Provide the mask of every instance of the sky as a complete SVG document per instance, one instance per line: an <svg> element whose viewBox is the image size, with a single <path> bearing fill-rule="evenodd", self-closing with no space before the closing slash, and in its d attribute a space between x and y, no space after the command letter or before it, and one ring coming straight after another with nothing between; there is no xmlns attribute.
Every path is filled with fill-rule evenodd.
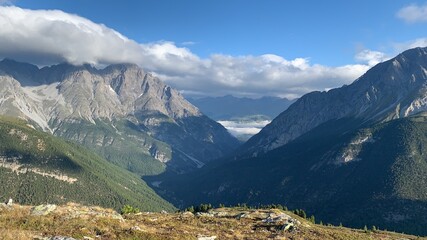
<svg viewBox="0 0 427 240"><path fill-rule="evenodd" d="M229 94L250 97L273 96L296 98L308 92L318 90L322 91L351 83L377 63L384 61L409 48L427 46L427 1L378 0L374 1L363 0L353 1L326 0L322 1L295 0L216 0L148 0L120 1L98 0L0 0L0 58L6 57L43 66L67 61L74 64L90 63L101 68L109 64L127 62L136 63L145 70L151 72L186 95L195 96L221 96Z"/></svg>

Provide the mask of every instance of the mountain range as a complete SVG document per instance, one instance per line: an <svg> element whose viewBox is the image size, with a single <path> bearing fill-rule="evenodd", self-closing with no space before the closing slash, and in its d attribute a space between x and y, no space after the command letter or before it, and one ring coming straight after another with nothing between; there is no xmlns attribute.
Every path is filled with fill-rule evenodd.
<svg viewBox="0 0 427 240"><path fill-rule="evenodd" d="M227 130L183 98L179 92L166 85L153 75L132 64L116 64L100 70L89 65L75 66L66 63L43 68L7 59L0 62L0 116L0 158L2 174L0 180L3 197L10 196L24 203L75 201L117 208L127 203L149 210L174 210L172 205L160 198L158 194L179 208L207 202L216 205L245 203L250 205L271 204L283 204L292 209L302 208L322 221L360 228L366 225L416 234L426 234L427 217L423 214L427 209L427 47L408 50L389 60L375 66L351 84L327 91L306 94L297 100L239 148L238 140L230 135ZM140 177L149 181L156 194Z"/></svg>
<svg viewBox="0 0 427 240"><path fill-rule="evenodd" d="M235 97L231 95L227 95L222 97L217 97L187 98L189 102L190 102L196 106L205 114L209 117L215 120L229 120L242 118L259 115L268 120L272 120L291 105L296 100L290 100L283 98L267 96L259 98Z"/></svg>
<svg viewBox="0 0 427 240"><path fill-rule="evenodd" d="M427 65L426 48L417 48L405 52L390 60L377 65L350 85L324 92L313 92L303 96L254 137L245 145L244 150L255 154L271 150L280 147L313 129L321 124L331 120L345 118L355 118L368 125L374 123L383 122L413 115L426 110L427 102L426 71Z"/></svg>
<svg viewBox="0 0 427 240"><path fill-rule="evenodd" d="M0 114L18 117L26 119L39 129L84 145L91 148L111 162L140 175L153 175L168 170L176 172L185 172L199 168L209 161L221 157L230 152L238 145L238 141L233 137L219 124L205 116L195 107L183 98L179 92L166 85L156 77L133 64L122 64L112 65L102 69L97 69L89 65L75 66L67 63L40 68L31 64L21 63L5 58L0 64Z"/></svg>
<svg viewBox="0 0 427 240"><path fill-rule="evenodd" d="M164 172L182 173L198 169L208 162L231 152L239 143L221 125L202 114L198 109L183 98L179 92L166 85L156 77L133 64L120 64L108 66L103 69L97 69L88 64L77 66L65 63L41 68L31 64L5 59L0 62L0 118L1 198L11 198L23 204L37 204L46 202L61 203L72 201L88 204L93 204L118 209L127 204L149 211L174 210L173 206L158 196L140 177L148 175L154 175Z"/></svg>
<svg viewBox="0 0 427 240"><path fill-rule="evenodd" d="M425 112L427 104L427 48L416 48L403 52L394 58L377 65L349 85L323 92L313 92L305 95L299 99L241 147L231 157L209 164L199 171L162 183L163 196L178 205L195 204L209 200L213 204L229 204L246 203L250 205L280 203L292 208L303 208L323 221L357 227L373 225L383 228L420 234L426 234L427 217L423 214L427 209L427 151L427 120ZM192 187L190 195L187 187L190 183Z"/></svg>
<svg viewBox="0 0 427 240"><path fill-rule="evenodd" d="M254 99L245 97L235 97L231 95L220 97L187 98L188 100L200 109L205 114L211 118L218 121L222 125L234 136L242 142L244 142L257 133L267 124L278 115L289 107L295 100L289 100L285 98L273 97L263 97Z"/></svg>

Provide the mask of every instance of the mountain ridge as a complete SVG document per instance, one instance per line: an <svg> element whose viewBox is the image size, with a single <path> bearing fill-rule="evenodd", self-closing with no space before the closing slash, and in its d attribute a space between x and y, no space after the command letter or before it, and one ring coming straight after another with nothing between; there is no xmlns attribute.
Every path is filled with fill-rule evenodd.
<svg viewBox="0 0 427 240"><path fill-rule="evenodd" d="M257 115L261 115L271 119L275 118L280 113L284 111L284 110L296 100L289 100L285 98L266 96L259 98L235 97L231 95L220 97L187 98L189 101L200 109L205 114L215 120L229 120L235 118L239 118Z"/></svg>
<svg viewBox="0 0 427 240"><path fill-rule="evenodd" d="M121 138L125 137L125 142L135 142L134 139L138 139L136 144L131 143L139 156L130 156L130 163L140 165L145 163L138 162L137 158L151 161L155 159L160 160L155 169L165 168L164 163L168 164L168 168L178 172L188 171L199 166L193 159L203 163L223 156L235 148L239 143L221 125L206 117L195 107L183 98L181 94L151 74L145 72L135 64L121 64L111 65L99 70L89 65L74 66L66 63L40 68L30 64L22 63L6 59L0 62L0 78L3 88L0 92L0 114L23 117L39 125L41 129L66 138L76 140L80 143L94 147L101 155L105 152L96 144L106 147L121 141L115 150L119 150L124 143ZM115 163L119 161L118 156L112 156L111 152L103 156ZM103 127L106 132L112 132L119 127L123 129L108 135L99 129ZM186 146L184 141L191 141L197 148ZM79 125L88 127L80 130ZM173 154L180 151L186 154ZM122 136L124 130L127 136ZM99 121L103 123L96 126Z"/></svg>
<svg viewBox="0 0 427 240"><path fill-rule="evenodd" d="M173 206L161 198L136 175L128 172L114 165L83 147L73 143L62 140L47 133L35 130L33 126L23 120L10 117L0 116L0 173L0 189L2 198L11 198L15 201L22 204L63 203L73 201L85 204L96 205L118 209L127 203L149 211L174 210Z"/></svg>
<svg viewBox="0 0 427 240"><path fill-rule="evenodd" d="M165 193L164 197L178 206L196 204L209 200L214 204L229 204L246 203L250 205L278 203L294 208L303 208L318 219L336 224L341 222L345 225L360 228L366 224L416 234L427 234L425 227L427 219L423 214L427 209L426 187L427 159L427 119L425 109L427 90L427 47L409 50L386 62L377 65L350 85L324 92L309 93L298 100L256 135L234 155L219 162L212 163L197 172L163 182L159 187ZM199 194L190 195L185 187L192 183L192 191Z"/></svg>
<svg viewBox="0 0 427 240"><path fill-rule="evenodd" d="M426 105L426 87L422 85L427 78L427 69L422 66L427 66L427 48L416 48L403 52L394 58L375 66L351 84L324 92L313 92L305 95L299 99L251 139L243 146L241 151L254 155L268 151L283 145L324 122L345 117L357 117L373 123L408 116L424 109ZM411 95L417 95L417 99L410 100ZM410 97L403 100L402 94ZM404 72L412 72L407 77ZM405 85L397 79L405 80ZM381 94L388 96L382 98ZM418 62L414 66L414 60ZM399 89L400 93L394 90Z"/></svg>

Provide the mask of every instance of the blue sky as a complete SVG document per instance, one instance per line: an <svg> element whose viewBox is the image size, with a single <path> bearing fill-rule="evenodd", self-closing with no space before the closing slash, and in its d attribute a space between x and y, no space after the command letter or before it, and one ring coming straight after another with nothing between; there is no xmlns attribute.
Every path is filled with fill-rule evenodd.
<svg viewBox="0 0 427 240"><path fill-rule="evenodd" d="M405 1L373 0L345 1L331 0L319 1L227 0L210 1L204 0L98 1L76 0L20 0L12 1L0 0L7 5L14 5L25 10L57 9L69 14L75 14L96 24L101 24L120 33L137 44L142 44L145 51L159 58L156 63L146 61L147 56L123 58L117 60L135 62L145 69L156 73L167 82L187 94L212 95L231 94L245 96L277 95L292 98L313 90L323 90L349 83L362 74L375 63L386 59L409 47L422 45L426 42L427 12L427 1ZM110 56L100 61L89 58L78 61L87 61L91 63L115 63ZM58 33L52 33L51 39L57 38L62 40ZM9 52L3 54L0 48L0 56L11 57ZM164 51L175 52L165 57ZM72 62L74 58L62 57ZM163 55L157 56L160 48ZM403 12L408 6L413 8ZM38 35L36 31L28 34ZM51 13L43 12L46 16ZM24 48L20 45L15 48ZM136 51L132 45L132 51Z"/></svg>
<svg viewBox="0 0 427 240"><path fill-rule="evenodd" d="M286 1L265 0L261 1L233 0L210 1L206 0L157 0L144 1L137 0L127 1L47 0L18 0L15 5L26 8L37 9L58 9L85 17L97 23L102 23L139 42L152 42L161 40L172 41L177 44L194 43L186 46L201 57L206 57L213 53L221 53L235 55L258 55L272 53L291 59L299 57L308 57L318 63L336 66L353 62L355 53L362 48L374 49L387 51L393 43L424 37L427 33L425 24L408 24L396 17L397 10L412 3L423 4L427 1L409 1L369 0L347 1L334 0L316 1L312 0Z"/></svg>

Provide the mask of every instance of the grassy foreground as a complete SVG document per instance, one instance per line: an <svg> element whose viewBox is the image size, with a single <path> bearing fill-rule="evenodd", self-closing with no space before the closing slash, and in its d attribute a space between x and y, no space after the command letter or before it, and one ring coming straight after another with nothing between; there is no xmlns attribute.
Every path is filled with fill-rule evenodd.
<svg viewBox="0 0 427 240"><path fill-rule="evenodd" d="M90 207L72 203L68 203L45 212L35 212L34 207L16 205L8 206L0 205L0 239L50 239L55 236L71 237L75 239L347 239L423 239L413 236L381 231L368 231L314 224L289 212L276 209L262 210L251 210L235 208L224 208L214 209L207 213L193 215L189 212L181 213L144 213L120 215L113 210L96 207ZM281 216L290 217L296 224L290 228L283 231L283 223L279 222L268 223L264 219L277 219Z"/></svg>

